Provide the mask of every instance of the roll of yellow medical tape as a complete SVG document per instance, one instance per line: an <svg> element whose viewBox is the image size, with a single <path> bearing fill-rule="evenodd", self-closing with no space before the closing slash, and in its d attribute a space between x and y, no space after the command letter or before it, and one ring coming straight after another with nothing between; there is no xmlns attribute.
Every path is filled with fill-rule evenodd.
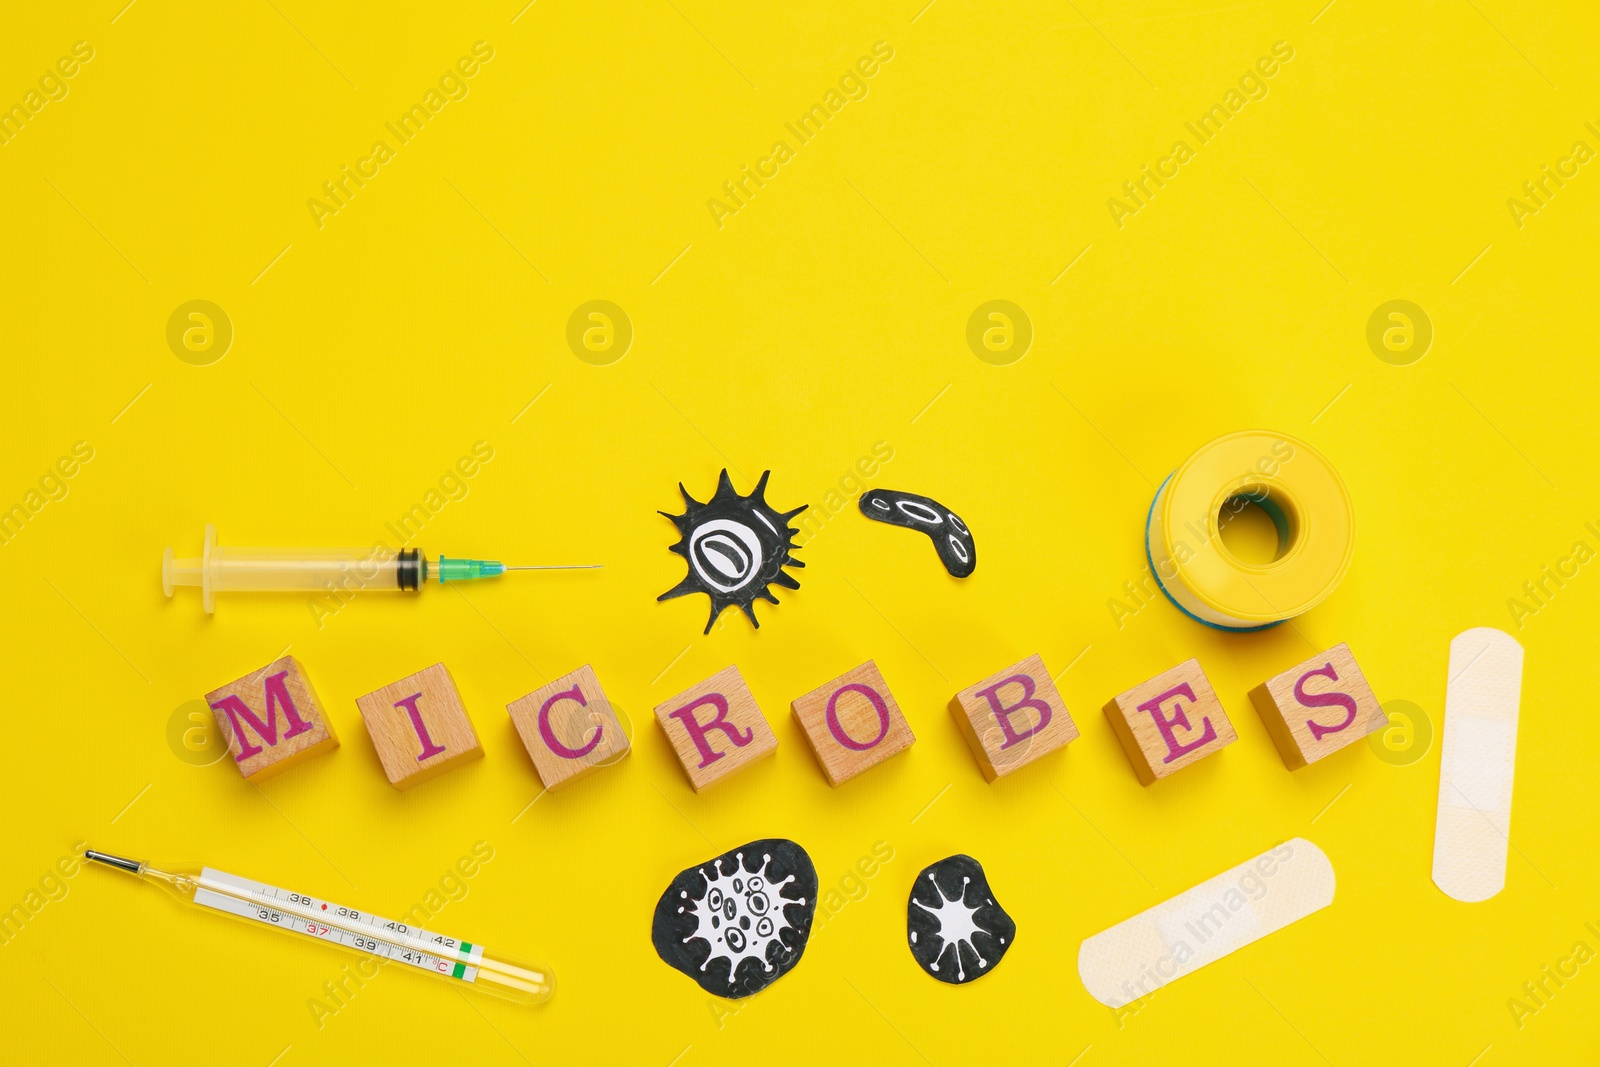
<svg viewBox="0 0 1600 1067"><path fill-rule="evenodd" d="M1147 518L1146 547L1152 573L1172 604L1196 621L1225 630L1248 631L1268 628L1311 609L1335 589L1349 565L1354 545L1353 509L1347 489L1328 460L1306 443L1288 435L1269 431L1241 431L1216 439L1196 451L1159 487ZM1248 562L1231 553L1219 534L1226 519L1253 502L1270 516L1278 532L1278 554L1268 562Z"/></svg>

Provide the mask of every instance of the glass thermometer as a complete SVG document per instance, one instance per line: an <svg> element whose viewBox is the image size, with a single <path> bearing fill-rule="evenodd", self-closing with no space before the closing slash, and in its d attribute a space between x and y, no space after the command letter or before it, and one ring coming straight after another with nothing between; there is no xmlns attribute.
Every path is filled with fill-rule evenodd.
<svg viewBox="0 0 1600 1067"><path fill-rule="evenodd" d="M87 849L84 858L155 882L187 903L322 940L389 961L401 963L518 1003L538 1004L553 994L553 976L547 967L518 961L500 952L490 953L482 946L316 898L209 868L158 870L142 862Z"/></svg>

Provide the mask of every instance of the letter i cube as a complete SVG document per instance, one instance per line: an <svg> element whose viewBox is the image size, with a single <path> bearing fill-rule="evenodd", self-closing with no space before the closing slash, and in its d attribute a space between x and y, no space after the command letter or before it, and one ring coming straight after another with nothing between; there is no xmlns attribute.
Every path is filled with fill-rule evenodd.
<svg viewBox="0 0 1600 1067"><path fill-rule="evenodd" d="M555 790L623 757L630 751L630 741L591 667L586 665L507 705L507 710L533 762L539 778L547 790Z"/></svg>
<svg viewBox="0 0 1600 1067"><path fill-rule="evenodd" d="M483 755L479 740L446 665L439 663L356 699L389 783L402 791Z"/></svg>
<svg viewBox="0 0 1600 1067"><path fill-rule="evenodd" d="M1139 780L1146 785L1169 776L1238 740L1236 733L1197 660L1191 659L1112 699L1104 709L1111 726L1127 754Z"/></svg>
<svg viewBox="0 0 1600 1067"><path fill-rule="evenodd" d="M219 728L242 775L249 781L261 781L315 755L336 748L339 742L301 666L293 657L287 656L207 694L206 700L213 711Z"/></svg>
<svg viewBox="0 0 1600 1067"><path fill-rule="evenodd" d="M986 780L992 782L1075 740L1080 734L1040 656L1036 654L956 694L951 708Z"/></svg>
<svg viewBox="0 0 1600 1067"><path fill-rule="evenodd" d="M1249 694L1284 761L1291 770L1302 768L1387 725L1387 718L1348 647L1342 643L1262 683Z"/></svg>
<svg viewBox="0 0 1600 1067"><path fill-rule="evenodd" d="M655 713L694 789L698 793L774 751L778 741L735 666L729 667L655 708Z"/></svg>

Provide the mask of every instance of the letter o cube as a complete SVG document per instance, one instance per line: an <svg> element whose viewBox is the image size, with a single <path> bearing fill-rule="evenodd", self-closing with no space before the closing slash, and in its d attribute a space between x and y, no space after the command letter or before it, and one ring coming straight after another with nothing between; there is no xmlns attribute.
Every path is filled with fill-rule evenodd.
<svg viewBox="0 0 1600 1067"><path fill-rule="evenodd" d="M831 787L838 786L908 748L916 739L875 664L871 660L791 702L793 711Z"/></svg>

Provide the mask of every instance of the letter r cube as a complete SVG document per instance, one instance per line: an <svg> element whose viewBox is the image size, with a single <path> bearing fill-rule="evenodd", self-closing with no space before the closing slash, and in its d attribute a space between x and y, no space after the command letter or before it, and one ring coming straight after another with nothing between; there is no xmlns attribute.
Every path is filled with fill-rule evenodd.
<svg viewBox="0 0 1600 1067"><path fill-rule="evenodd" d="M731 666L658 706L654 711L696 793L703 790L775 751L778 741L735 666Z"/></svg>
<svg viewBox="0 0 1600 1067"><path fill-rule="evenodd" d="M338 747L339 741L299 662L289 655L207 694L206 699L239 770L246 779L259 782L315 755Z"/></svg>
<svg viewBox="0 0 1600 1067"><path fill-rule="evenodd" d="M986 780L992 782L1060 748L1077 738L1080 734L1040 656L1036 654L956 694L951 708Z"/></svg>

